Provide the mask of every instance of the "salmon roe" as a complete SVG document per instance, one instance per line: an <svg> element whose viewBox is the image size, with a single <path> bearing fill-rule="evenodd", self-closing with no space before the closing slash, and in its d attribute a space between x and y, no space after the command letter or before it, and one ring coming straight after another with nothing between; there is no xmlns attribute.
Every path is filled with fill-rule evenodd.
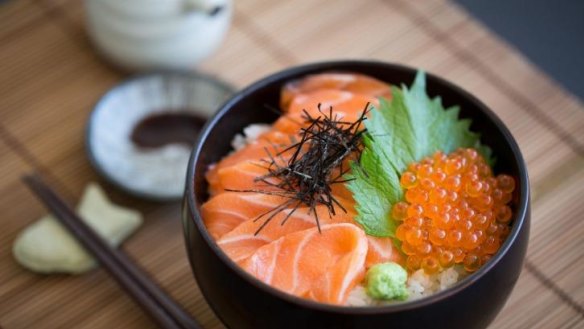
<svg viewBox="0 0 584 329"><path fill-rule="evenodd" d="M508 175L499 175L495 177L485 160L474 148L458 150L448 155L439 152L419 162L408 166L408 170L401 175L400 184L405 191L405 200L394 205L392 211L392 218L400 222L396 230L396 238L402 242L402 250L406 255L406 266L411 272L422 268L428 274L437 273L443 269L461 263L467 271L473 272L480 268L498 249L509 233L509 223L512 217L512 210L508 204L511 200L515 185L514 179Z"/></svg>

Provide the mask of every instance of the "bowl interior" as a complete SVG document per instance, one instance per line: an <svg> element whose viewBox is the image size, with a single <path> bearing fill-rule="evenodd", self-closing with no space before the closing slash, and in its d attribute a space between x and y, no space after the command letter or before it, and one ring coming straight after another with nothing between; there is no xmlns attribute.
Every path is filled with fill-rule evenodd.
<svg viewBox="0 0 584 329"><path fill-rule="evenodd" d="M208 186L204 176L209 165L218 161L231 150L230 142L233 136L251 123L271 123L279 116L268 108L278 108L281 87L287 82L306 75L323 72L355 72L365 74L395 85L405 84L410 86L414 79L417 70L403 66L377 62L344 61L312 64L289 69L275 74L255 83L230 99L208 123L201 133L191 161L188 179L195 184L187 186L186 199L194 215L195 225L222 259L231 264L244 276L248 275L229 260L208 234L201 218L199 208L208 198L207 190ZM511 233L496 255L476 273L467 277L453 287L429 297L415 301L386 306L384 308L398 308L405 304L420 305L434 301L469 285L493 267L514 241L526 217L529 195L529 189L526 168L518 146L508 130L496 115L477 99L462 89L434 75L427 74L427 90L431 97L440 96L445 107L457 105L461 108L460 116L472 119L472 130L481 133L482 142L491 147L496 158L494 173L506 172L516 178L517 186L512 203L514 216ZM302 300L297 302L308 304L314 307L316 303ZM300 299L291 296L283 298ZM275 294L281 295L272 288ZM337 307L347 310L347 307Z"/></svg>

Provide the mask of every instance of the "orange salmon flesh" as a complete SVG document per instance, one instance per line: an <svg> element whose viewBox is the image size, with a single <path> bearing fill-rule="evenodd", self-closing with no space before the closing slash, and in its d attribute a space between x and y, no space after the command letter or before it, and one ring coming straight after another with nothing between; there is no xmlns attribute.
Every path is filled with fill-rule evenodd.
<svg viewBox="0 0 584 329"><path fill-rule="evenodd" d="M320 221L320 233L316 225L315 214L305 205L293 210L293 206L276 213L266 226L262 226L272 210L288 201L286 197L261 193L275 188L255 178L266 174L270 156L283 150L292 143L305 123L303 110L315 117L319 116L318 104L326 113L332 106L333 114L344 121L355 122L368 104L378 105L378 97L391 98L391 90L389 85L373 78L358 74L344 73L326 73L309 76L286 84L281 91L281 104L283 115L274 123L269 131L260 135L256 140L233 152L209 168L206 177L209 187L210 198L202 205L201 211L204 222L210 234L225 253L245 270L263 282L275 288L300 297L324 303L341 305L346 302L349 292L362 281L367 268L378 263L393 261L402 263L403 259L389 238L378 238L367 235L355 220L354 200L344 184L332 184L332 194L347 212L337 207L333 216L325 205L317 205L314 210ZM285 161L292 155L285 151L279 161ZM242 192L249 189L256 192Z"/></svg>

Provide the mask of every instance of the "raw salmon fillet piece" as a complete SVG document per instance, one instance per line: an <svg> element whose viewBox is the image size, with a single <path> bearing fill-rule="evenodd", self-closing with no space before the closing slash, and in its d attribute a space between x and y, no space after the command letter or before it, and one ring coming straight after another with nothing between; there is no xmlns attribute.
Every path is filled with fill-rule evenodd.
<svg viewBox="0 0 584 329"><path fill-rule="evenodd" d="M308 112L314 119L322 115L319 111L318 105L320 104L321 110L328 115L330 107L332 106L332 115L340 120L348 122L354 122L360 117L367 104L378 105L378 99L367 95L357 94L345 91L328 90L319 90L296 95L291 102L288 109L273 125L273 129L286 133L297 133L301 127L306 125L304 111Z"/></svg>
<svg viewBox="0 0 584 329"><path fill-rule="evenodd" d="M256 181L256 178L264 175L268 173L267 164L260 161L241 161L243 162L217 170L217 176L213 182L210 182L209 189L212 196L223 192L227 189L236 190L240 190L259 189L265 191L275 190L270 185L260 181ZM275 181L273 178L267 181Z"/></svg>
<svg viewBox="0 0 584 329"><path fill-rule="evenodd" d="M220 248L234 261L240 263L250 256L258 249L262 246L272 242L288 234L311 228L316 227L316 222L314 213L308 211L309 207L300 207L294 211L290 208L277 213L260 231L259 229L268 217L263 217L258 220L252 218L240 224L228 233L222 236L217 242ZM315 207L321 226L336 223L352 223L355 213L351 212L345 213L339 210L334 216L330 216L326 206L320 205ZM286 222L283 226L282 223L286 218Z"/></svg>
<svg viewBox="0 0 584 329"><path fill-rule="evenodd" d="M238 254L237 259L240 260L248 256L257 248L280 237L280 234L270 234L258 237L253 235L266 217L260 219L256 222L252 221L259 216L268 212L289 199L282 197L260 193L226 192L211 197L201 208L202 217L209 232L214 239L219 240L225 235L233 231L230 236L220 243L226 248L231 255ZM391 239L367 236L369 247L366 262L367 268L377 263L391 261L402 262L401 254L394 247ZM279 226L281 222L289 212L289 209L282 214L276 215L271 224L278 231L282 230L281 234L292 232L297 229L305 229L316 225L314 214L308 215L306 206L294 211L292 218L287 219L293 223L286 228ZM331 219L326 209L322 206L318 207L320 223L335 222L343 222L354 223L354 204L341 197L337 197L347 211L346 215L339 207L335 207L337 214ZM245 232L245 238L236 237L237 232ZM242 224L246 225L238 228Z"/></svg>
<svg viewBox="0 0 584 329"><path fill-rule="evenodd" d="M291 142L292 135L283 133L276 131L271 131L260 136L257 140L241 149L226 156L210 168L206 173L206 178L209 184L213 185L217 184L219 179L218 174L219 170L235 165L245 161L259 163L269 161L271 156L275 156L289 145Z"/></svg>
<svg viewBox="0 0 584 329"><path fill-rule="evenodd" d="M209 182L210 195L214 196L227 190L236 190L240 191L249 190L255 190L267 192L275 192L282 191L268 184L277 182L277 178L266 178L267 182L261 181L257 181L258 177L268 174L267 163L259 161L243 161L235 165L228 166L217 171L216 177L213 182ZM332 184L331 188L331 192L336 199L343 199L346 201L352 201L352 195L344 184ZM354 202L349 202L351 208Z"/></svg>
<svg viewBox="0 0 584 329"><path fill-rule="evenodd" d="M389 85L381 81L365 75L350 73L325 73L321 74L310 75L301 79L290 82L285 85L281 92L281 108L286 109L294 97L300 94L317 90L327 90L325 89L348 91L357 94L363 94L375 98L382 97L391 98L391 89Z"/></svg>
<svg viewBox="0 0 584 329"><path fill-rule="evenodd" d="M320 302L332 304L340 304L344 303L349 293L364 276L364 264L368 247L365 233L355 225L346 223L325 225L321 227L320 234L317 228L313 228L289 234L260 248L240 265L246 270L260 280L276 288L301 297L308 297Z"/></svg>
<svg viewBox="0 0 584 329"><path fill-rule="evenodd" d="M383 238L371 236L367 235L369 248L366 260L366 269L376 264L388 262L395 262L404 265L404 259L401 253L397 249L392 242L391 238Z"/></svg>
<svg viewBox="0 0 584 329"><path fill-rule="evenodd" d="M273 209L278 205L287 201L287 198L259 193L225 192L212 197L202 205L201 212L203 220L209 232L214 239L218 239L227 233L231 231L240 224L248 220L252 219Z"/></svg>

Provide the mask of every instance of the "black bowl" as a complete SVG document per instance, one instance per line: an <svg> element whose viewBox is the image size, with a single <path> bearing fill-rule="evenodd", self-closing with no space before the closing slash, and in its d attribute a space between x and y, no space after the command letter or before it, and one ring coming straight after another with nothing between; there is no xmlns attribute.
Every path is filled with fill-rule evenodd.
<svg viewBox="0 0 584 329"><path fill-rule="evenodd" d="M518 186L513 201L514 215L511 232L497 254L477 272L467 277L451 288L424 299L387 306L354 308L321 304L292 296L274 289L243 271L223 253L208 233L201 218L200 206L207 198L207 185L204 175L208 165L217 161L230 151L230 139L249 124L259 122L274 122L276 115L267 110L265 104L278 108L281 87L286 82L310 74L328 71L345 71L363 73L395 85L412 83L417 70L398 65L376 62L342 61L318 63L288 69L270 76L249 86L227 101L201 132L190 161L183 207L183 223L187 249L192 269L203 294L219 318L230 328L432 328L484 328L491 322L503 306L514 286L522 268L528 241L530 216L529 185L526 167L520 151L509 131L497 116L481 102L464 90L431 74L427 74L427 90L431 96L441 95L445 106L457 105L461 106L461 115L473 119L472 130L482 133L482 141L493 149L497 160L495 171L509 173L515 178Z"/></svg>

